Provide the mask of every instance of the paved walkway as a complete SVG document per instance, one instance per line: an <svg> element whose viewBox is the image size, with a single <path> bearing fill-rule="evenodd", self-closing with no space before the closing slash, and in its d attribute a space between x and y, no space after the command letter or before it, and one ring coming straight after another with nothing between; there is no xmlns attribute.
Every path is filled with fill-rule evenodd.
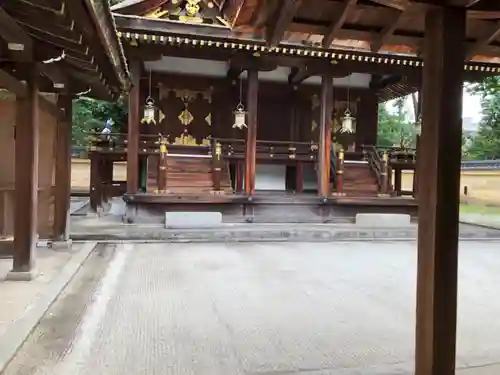
<svg viewBox="0 0 500 375"><path fill-rule="evenodd" d="M195 374L206 375L269 374L292 375L411 374L413 367L416 255L414 243L338 243L191 244L119 244L108 267L104 260L96 259L79 274L32 335L4 375L60 375ZM461 243L458 361L460 375L497 375L500 371L492 365L500 356L500 301L497 297L500 280L500 243ZM107 267L102 278L93 277L94 266Z"/></svg>
<svg viewBox="0 0 500 375"><path fill-rule="evenodd" d="M71 250L67 251L56 251L46 248L41 248L37 249L36 262L39 275L36 279L30 282L5 281L5 277L12 268L12 258L8 257L0 258L0 294L1 298L0 319L0 338L10 324L21 317L25 312L31 308L50 286L53 280L72 257L81 249L82 245L74 244Z"/></svg>

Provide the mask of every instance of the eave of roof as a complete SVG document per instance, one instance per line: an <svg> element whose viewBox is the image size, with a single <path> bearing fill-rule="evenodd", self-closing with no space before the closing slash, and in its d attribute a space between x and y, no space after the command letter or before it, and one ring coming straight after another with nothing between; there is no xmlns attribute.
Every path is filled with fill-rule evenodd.
<svg viewBox="0 0 500 375"><path fill-rule="evenodd" d="M351 60L420 67L424 64L422 58L406 53L373 53L352 47L348 48L345 44L339 44L327 49L302 43L282 42L279 46L271 47L267 45L264 39L257 35L236 35L230 28L210 25L188 24L174 21L150 19L142 17L121 15L115 15L119 32L119 37L128 40L142 40L149 43L155 43L175 45L210 46L226 49L253 51L257 53L263 53L270 52L284 55L318 57L337 60ZM500 73L500 61L475 61L464 64L464 70L475 70L494 73Z"/></svg>

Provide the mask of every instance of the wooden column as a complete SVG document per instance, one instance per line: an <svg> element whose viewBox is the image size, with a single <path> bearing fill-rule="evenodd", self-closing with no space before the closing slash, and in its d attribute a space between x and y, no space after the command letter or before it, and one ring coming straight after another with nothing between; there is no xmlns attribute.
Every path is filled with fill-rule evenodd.
<svg viewBox="0 0 500 375"><path fill-rule="evenodd" d="M320 114L319 135L318 169L318 196L323 197L329 196L330 155L330 151L329 128L331 129L331 120L333 108L333 81L331 73L325 73L322 77L322 83L320 104L321 108Z"/></svg>
<svg viewBox="0 0 500 375"><path fill-rule="evenodd" d="M8 278L31 279L34 266L34 260L37 237L38 176L39 136L39 71L36 64L32 64L28 70L26 97L17 99L16 118L15 163L15 204L13 269Z"/></svg>
<svg viewBox="0 0 500 375"><path fill-rule="evenodd" d="M53 241L69 241L69 216L71 192L71 139L72 107L72 98L70 95L62 94L58 98L58 107L61 111L57 124L56 149L55 172L54 218Z"/></svg>
<svg viewBox="0 0 500 375"><path fill-rule="evenodd" d="M254 194L255 190L256 151L257 130L258 112L258 71L253 69L248 69L248 76L247 107L248 114L247 119L247 134L245 154L245 194L250 195Z"/></svg>
<svg viewBox="0 0 500 375"><path fill-rule="evenodd" d="M423 71L423 118L419 160L419 174L426 177L419 180L418 274L417 278L416 375L455 375L457 294L458 232L461 151L462 95L464 61L466 10L461 8L432 8L427 12L425 26L425 61Z"/></svg>
<svg viewBox="0 0 500 375"><path fill-rule="evenodd" d="M129 93L128 106L128 123L127 146L127 194L133 194L137 193L139 185L139 141L140 131L139 127L140 123L140 87L139 87L141 68L139 61L133 60L130 63L130 71L132 79L132 85Z"/></svg>
<svg viewBox="0 0 500 375"><path fill-rule="evenodd" d="M361 95L358 105L355 140L355 147L357 151L361 151L361 145L376 145L378 132L378 102L376 94L372 91L369 91Z"/></svg>

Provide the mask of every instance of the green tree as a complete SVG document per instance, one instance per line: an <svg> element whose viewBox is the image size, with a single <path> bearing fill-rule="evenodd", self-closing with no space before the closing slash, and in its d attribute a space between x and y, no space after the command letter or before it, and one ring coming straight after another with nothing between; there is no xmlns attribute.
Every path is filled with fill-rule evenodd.
<svg viewBox="0 0 500 375"><path fill-rule="evenodd" d="M396 112L394 113L388 111L386 104L379 105L378 116L378 139L377 144L381 147L401 146L406 147L415 147L416 139L416 133L415 124L409 120L409 117L404 108L405 98L400 98L395 101Z"/></svg>
<svg viewBox="0 0 500 375"><path fill-rule="evenodd" d="M85 97L81 97L73 102L72 140L74 145L83 146L87 144L87 132L94 131L100 131L104 128L106 120L111 118L114 123L112 130L114 132L125 132L127 116L127 109L123 99L113 103L96 100Z"/></svg>
<svg viewBox="0 0 500 375"><path fill-rule="evenodd" d="M467 90L472 94L479 95L481 101L482 113L482 118L479 127L478 133L473 139L470 146L467 150L468 158L479 160L490 159L500 159L500 77L496 76L494 77L489 77L478 83L468 85Z"/></svg>

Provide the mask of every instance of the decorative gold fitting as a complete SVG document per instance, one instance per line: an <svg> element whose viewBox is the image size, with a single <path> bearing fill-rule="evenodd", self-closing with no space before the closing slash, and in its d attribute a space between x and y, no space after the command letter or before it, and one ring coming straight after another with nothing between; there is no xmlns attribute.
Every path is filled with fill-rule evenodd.
<svg viewBox="0 0 500 375"><path fill-rule="evenodd" d="M342 175L344 172L345 171L339 170L337 172L338 175Z"/></svg>
<svg viewBox="0 0 500 375"><path fill-rule="evenodd" d="M383 156L382 158L385 163L389 162L388 161L388 155L387 151L384 151Z"/></svg>
<svg viewBox="0 0 500 375"><path fill-rule="evenodd" d="M342 149L340 149L339 154L339 160L342 161L344 160L344 150Z"/></svg>
<svg viewBox="0 0 500 375"><path fill-rule="evenodd" d="M215 154L217 157L217 159L220 159L220 157L222 154L222 147L221 143L217 142L215 148Z"/></svg>

